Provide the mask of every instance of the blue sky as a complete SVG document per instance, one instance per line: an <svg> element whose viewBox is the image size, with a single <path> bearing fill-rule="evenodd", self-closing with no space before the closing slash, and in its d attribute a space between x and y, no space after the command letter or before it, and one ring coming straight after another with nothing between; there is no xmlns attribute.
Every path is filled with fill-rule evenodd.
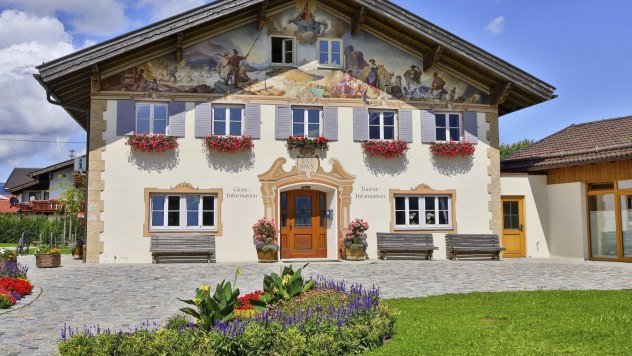
<svg viewBox="0 0 632 356"><path fill-rule="evenodd" d="M632 81L632 2L617 0L602 1L528 0L395 0L397 4L549 83L557 88L558 99L501 117L501 142L510 143L525 138L540 139L571 124L632 114L630 85ZM0 79L0 91L14 93L15 98L6 98L0 105L0 137L18 140L85 141L85 133L62 111L46 103L44 93L30 76L37 64L126 32L210 1L198 0L91 0L59 0L55 1L29 0L0 0ZM55 144L0 140L0 181L5 180L14 166L43 166L67 159L67 149L85 150L82 144Z"/></svg>

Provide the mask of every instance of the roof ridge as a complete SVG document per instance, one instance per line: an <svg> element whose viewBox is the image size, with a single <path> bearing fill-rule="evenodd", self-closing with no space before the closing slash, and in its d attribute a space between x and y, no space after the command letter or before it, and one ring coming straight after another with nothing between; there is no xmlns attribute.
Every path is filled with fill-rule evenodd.
<svg viewBox="0 0 632 356"><path fill-rule="evenodd" d="M620 120L627 119L632 119L632 115L627 115L629 116L623 116L611 118L600 119L592 121L584 122L570 125L573 126L582 126L599 123L603 122Z"/></svg>

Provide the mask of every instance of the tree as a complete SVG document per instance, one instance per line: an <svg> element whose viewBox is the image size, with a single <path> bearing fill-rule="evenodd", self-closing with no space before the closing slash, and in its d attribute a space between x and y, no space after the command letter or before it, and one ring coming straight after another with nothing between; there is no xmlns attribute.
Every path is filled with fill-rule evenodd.
<svg viewBox="0 0 632 356"><path fill-rule="evenodd" d="M500 146L500 153L501 159L507 158L512 155L516 152L531 145L537 141L530 139L524 139L511 144L507 144L503 143Z"/></svg>

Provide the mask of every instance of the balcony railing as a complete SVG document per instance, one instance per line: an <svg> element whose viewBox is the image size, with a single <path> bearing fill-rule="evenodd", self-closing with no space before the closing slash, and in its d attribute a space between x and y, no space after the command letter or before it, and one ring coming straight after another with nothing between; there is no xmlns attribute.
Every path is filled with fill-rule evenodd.
<svg viewBox="0 0 632 356"><path fill-rule="evenodd" d="M32 201L20 203L17 205L20 213L29 214L48 214L63 213L65 209L64 205L55 200L34 200Z"/></svg>

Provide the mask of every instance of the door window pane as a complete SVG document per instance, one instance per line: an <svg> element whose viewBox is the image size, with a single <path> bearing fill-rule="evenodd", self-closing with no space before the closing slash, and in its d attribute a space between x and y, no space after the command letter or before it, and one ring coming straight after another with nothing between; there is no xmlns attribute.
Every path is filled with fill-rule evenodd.
<svg viewBox="0 0 632 356"><path fill-rule="evenodd" d="M295 224L297 228L302 227L311 227L312 225L311 219L312 215L312 201L311 196L301 196L297 195L295 198Z"/></svg>
<svg viewBox="0 0 632 356"><path fill-rule="evenodd" d="M503 204L503 217L504 229L519 229L519 202L515 201L504 201Z"/></svg>
<svg viewBox="0 0 632 356"><path fill-rule="evenodd" d="M632 180L625 180L623 181L619 181L618 184L618 188L621 189L632 189Z"/></svg>
<svg viewBox="0 0 632 356"><path fill-rule="evenodd" d="M614 194L606 194L602 195L590 195L588 198L590 226L591 247L592 257L613 258L617 258L617 241L615 211L615 201Z"/></svg>
<svg viewBox="0 0 632 356"><path fill-rule="evenodd" d="M287 228L287 193L282 191L281 196L281 227L285 228L286 226Z"/></svg>
<svg viewBox="0 0 632 356"><path fill-rule="evenodd" d="M621 211L621 222L623 242L623 253L624 257L632 257L632 195L623 195L620 197Z"/></svg>

